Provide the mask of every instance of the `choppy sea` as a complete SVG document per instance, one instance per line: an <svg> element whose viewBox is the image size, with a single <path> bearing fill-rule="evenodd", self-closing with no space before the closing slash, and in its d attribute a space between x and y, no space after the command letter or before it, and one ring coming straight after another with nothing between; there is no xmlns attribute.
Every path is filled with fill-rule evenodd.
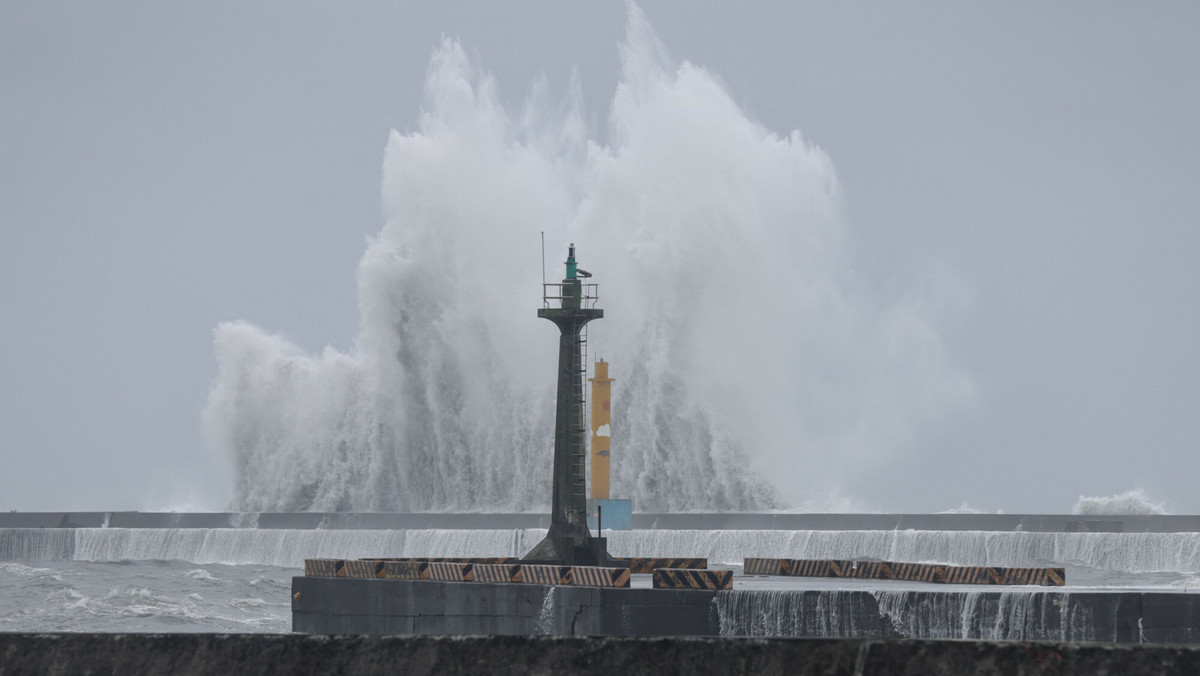
<svg viewBox="0 0 1200 676"><path fill-rule="evenodd" d="M301 574L302 570L266 565L201 564L183 561L123 561L27 560L0 562L0 631L175 632L289 632L291 627L289 590L292 576Z"/></svg>

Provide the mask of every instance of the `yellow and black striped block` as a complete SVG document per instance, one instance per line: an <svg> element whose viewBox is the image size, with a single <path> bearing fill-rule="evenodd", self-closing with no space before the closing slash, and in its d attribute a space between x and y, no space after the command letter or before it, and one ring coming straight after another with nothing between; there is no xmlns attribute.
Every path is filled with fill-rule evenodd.
<svg viewBox="0 0 1200 676"><path fill-rule="evenodd" d="M398 561L424 563L431 563L435 562L444 563L500 564L512 564L519 563L519 559L512 557L402 557L398 558L390 558L368 559L371 560Z"/></svg>
<svg viewBox="0 0 1200 676"><path fill-rule="evenodd" d="M995 568L976 566L947 566L945 570L946 574L946 582L952 584L1001 584L1000 576Z"/></svg>
<svg viewBox="0 0 1200 676"><path fill-rule="evenodd" d="M530 584L557 585L565 584L569 576L570 566L565 566L538 564L525 564L520 566L520 579L514 581Z"/></svg>
<svg viewBox="0 0 1200 676"><path fill-rule="evenodd" d="M785 575L784 564L784 560L780 559L760 558L744 558L743 572L747 575Z"/></svg>
<svg viewBox="0 0 1200 676"><path fill-rule="evenodd" d="M437 562L431 561L426 564L422 579L441 581L473 581L473 564L469 563L445 562Z"/></svg>
<svg viewBox="0 0 1200 676"><path fill-rule="evenodd" d="M631 557L629 561L629 570L635 574L650 574L654 569L661 568L686 569L707 569L707 558L678 558Z"/></svg>
<svg viewBox="0 0 1200 676"><path fill-rule="evenodd" d="M455 562L479 564L489 564L493 565L502 564L515 564L519 563L519 559L514 557L468 557L449 560Z"/></svg>
<svg viewBox="0 0 1200 676"><path fill-rule="evenodd" d="M343 565L343 572L341 576L355 578L379 578L384 577L384 570L386 562L380 561L358 560L346 560Z"/></svg>
<svg viewBox="0 0 1200 676"><path fill-rule="evenodd" d="M781 560L781 572L776 574L792 576L813 577L831 577L835 576L831 565L833 562L826 560Z"/></svg>
<svg viewBox="0 0 1200 676"><path fill-rule="evenodd" d="M616 587L630 587L630 569L626 568L596 567L588 566L573 566L569 568L566 584L579 586Z"/></svg>
<svg viewBox="0 0 1200 676"><path fill-rule="evenodd" d="M334 577L338 577L343 576L342 572L342 568L345 562L343 560L323 559L305 559L305 576Z"/></svg>
<svg viewBox="0 0 1200 676"><path fill-rule="evenodd" d="M676 569L661 568L653 570L653 587L657 589L687 589L710 590L725 590L732 589L733 572L729 570Z"/></svg>
<svg viewBox="0 0 1200 676"><path fill-rule="evenodd" d="M1008 568L977 566L952 566L936 564L841 560L801 560L746 558L743 563L746 575L782 575L789 576L895 580L934 583L969 584L1065 586L1065 570L1061 568Z"/></svg>
<svg viewBox="0 0 1200 676"><path fill-rule="evenodd" d="M1065 569L1060 567L1050 567L1048 568L1003 568L997 569L1004 584L1019 585L1065 586Z"/></svg>
<svg viewBox="0 0 1200 676"><path fill-rule="evenodd" d="M890 579L905 581L933 583L942 583L946 581L946 566L937 564L905 563L890 562L889 565L891 573Z"/></svg>
<svg viewBox="0 0 1200 676"><path fill-rule="evenodd" d="M1065 571L1061 568L1014 568L959 566L945 566L945 582L953 584L1020 585L1063 586L1065 582Z"/></svg>
<svg viewBox="0 0 1200 676"><path fill-rule="evenodd" d="M474 582L507 583L516 581L521 566L517 564L501 563L503 564L473 564Z"/></svg>
<svg viewBox="0 0 1200 676"><path fill-rule="evenodd" d="M889 579L891 570L885 562L871 561L837 560L829 560L829 567L833 577L860 579Z"/></svg>
<svg viewBox="0 0 1200 676"><path fill-rule="evenodd" d="M395 579L416 580L423 579L423 573L425 568L425 564L409 561L397 561L389 560L387 561L381 561L384 565L383 577L390 579Z"/></svg>

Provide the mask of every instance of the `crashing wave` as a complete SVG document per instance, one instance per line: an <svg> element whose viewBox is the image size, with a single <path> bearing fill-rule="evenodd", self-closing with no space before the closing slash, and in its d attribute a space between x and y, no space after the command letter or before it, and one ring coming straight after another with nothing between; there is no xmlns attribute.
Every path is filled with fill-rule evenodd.
<svg viewBox="0 0 1200 676"><path fill-rule="evenodd" d="M1151 502L1141 489L1135 489L1123 493L1104 497L1094 497L1080 496L1071 513L1078 515L1161 515L1168 514L1163 504Z"/></svg>
<svg viewBox="0 0 1200 676"><path fill-rule="evenodd" d="M921 301L880 307L849 294L836 177L829 158L796 132L780 136L751 119L710 72L694 64L672 62L638 8L632 4L606 143L588 133L577 79L557 103L540 84L516 115L500 104L494 80L471 62L460 44L446 39L433 53L425 87L425 104L415 131L390 134L382 168L386 224L368 246L358 269L361 325L353 350L312 353L243 321L223 323L214 332L218 370L204 415L209 445L231 461L234 479L230 509L249 511L543 510L548 503L553 426L555 327L536 319L541 273L532 263L543 230L551 253L577 242L582 262L596 273L606 318L590 327L589 343L614 365L613 495L632 498L643 511L762 510L797 504L801 487L821 487L823 475L875 465L871 459L904 451L913 428L969 394L970 383L946 364L939 337L922 315Z"/></svg>

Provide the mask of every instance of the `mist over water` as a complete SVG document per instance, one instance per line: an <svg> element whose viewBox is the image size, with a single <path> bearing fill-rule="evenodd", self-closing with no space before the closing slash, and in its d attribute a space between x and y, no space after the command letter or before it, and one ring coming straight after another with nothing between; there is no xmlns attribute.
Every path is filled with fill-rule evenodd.
<svg viewBox="0 0 1200 676"><path fill-rule="evenodd" d="M590 328L589 348L613 363L613 496L634 498L639 510L751 510L820 505L817 488L876 459L904 456L918 426L937 419L971 396L970 380L947 363L937 331L922 312L927 300L913 295L891 305L853 296L837 180L830 158L795 131L782 136L752 120L704 67L672 61L636 6L630 6L628 33L620 48L622 71L604 135L588 129L577 78L557 99L541 80L518 111L502 106L495 83L456 41L445 40L433 52L426 81L424 107L413 131L391 133L384 156L382 196L387 223L369 244L358 269L361 323L353 349L312 353L246 322L222 323L214 332L218 370L204 415L208 441L232 465L234 510L541 510L549 503L557 329L534 315L541 302L538 232L546 232L549 280L559 279L567 241L578 244L581 266L595 273L606 315Z"/></svg>

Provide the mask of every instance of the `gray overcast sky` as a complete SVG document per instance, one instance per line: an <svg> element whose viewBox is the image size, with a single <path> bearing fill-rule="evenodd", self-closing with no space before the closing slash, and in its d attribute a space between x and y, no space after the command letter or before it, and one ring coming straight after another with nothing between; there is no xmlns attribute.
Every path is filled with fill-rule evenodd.
<svg viewBox="0 0 1200 676"><path fill-rule="evenodd" d="M211 330L222 320L247 319L313 350L350 347L359 324L354 272L367 238L381 228L380 170L388 130L414 127L430 52L443 35L459 38L515 106L540 73L560 92L577 66L594 129L600 135L619 72L617 47L626 21L622 3L250 3L0 2L0 510L219 508L228 489L223 470L201 441L200 415L215 368ZM844 193L854 278L864 296L888 303L892 290L940 280L960 287L961 301L937 316L950 359L976 383L976 403L922 432L915 461L841 487L871 510L934 511L966 503L986 510L1067 512L1079 494L1110 494L1139 486L1174 512L1200 512L1200 225L1200 6L1195 3L712 3L647 1L641 6L673 57L706 66L760 122L782 135L795 128L830 154Z"/></svg>

